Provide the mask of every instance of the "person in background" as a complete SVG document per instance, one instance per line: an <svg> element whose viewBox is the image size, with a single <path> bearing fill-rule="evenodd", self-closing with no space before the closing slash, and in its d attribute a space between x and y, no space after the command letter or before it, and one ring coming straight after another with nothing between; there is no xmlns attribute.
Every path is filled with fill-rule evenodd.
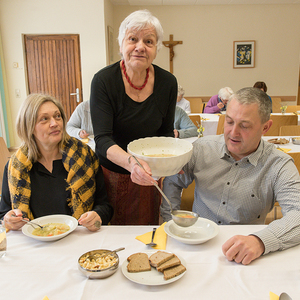
<svg viewBox="0 0 300 300"><path fill-rule="evenodd" d="M22 141L22 145L12 156L6 166L4 171L2 191L2 198L0 202L0 218L4 218L5 225L8 229L19 230L24 224L22 217L28 220L52 214L62 214L71 215L76 218L81 225L92 231L98 230L102 224L108 224L113 214L113 209L108 200L102 171L95 153L86 145L77 139L69 136L66 132L66 117L62 106L59 101L50 96L41 94L30 94L21 106L17 119L17 132Z"/></svg>
<svg viewBox="0 0 300 300"><path fill-rule="evenodd" d="M260 89L266 93L267 93L267 87L265 83L266 82L260 81L256 82L253 86L255 88L256 88ZM272 100L270 96L268 94L268 97L272 105ZM271 112L272 114L272 109Z"/></svg>
<svg viewBox="0 0 300 300"><path fill-rule="evenodd" d="M163 31L160 21L147 10L140 10L132 13L124 19L120 26L118 38L122 60L104 68L94 75L91 86L91 94L90 103L96 151L103 168L109 198L116 212L110 223L117 225L159 225L159 210L161 197L154 185L154 180L151 176L151 169L145 161L139 160L145 170L143 170L127 152L127 146L131 141L141 138L157 136L167 136L174 137L174 119L177 94L177 81L174 75L152 63L162 45Z"/></svg>
<svg viewBox="0 0 300 300"><path fill-rule="evenodd" d="M187 114L190 114L191 112L190 102L184 98L183 97L185 93L184 88L183 90L182 86L178 85L178 92L177 101L176 105L183 109Z"/></svg>
<svg viewBox="0 0 300 300"><path fill-rule="evenodd" d="M272 209L277 200L282 209L283 217L272 222L262 230L252 233L247 236L235 235L223 244L222 250L227 259L238 263L247 264L264 254L288 248L300 244L300 176L291 156L276 149L273 144L269 143L261 138L269 129L273 123L270 119L271 104L266 94L259 89L251 87L242 89L232 95L227 106L226 117L224 125L224 135L207 136L197 140L193 144L193 153L191 159L183 168L184 174L166 177L163 182L163 188L164 192L171 202L174 210L179 209L181 201L180 197L182 188L187 188L195 179L195 188L193 210L201 217L209 219L220 225L249 224L264 224L266 216ZM171 220L169 205L163 200L161 212L164 221Z"/></svg>
<svg viewBox="0 0 300 300"><path fill-rule="evenodd" d="M74 111L71 116L68 122L67 123L66 130L69 135L76 138L85 139L90 135L93 135L93 130L90 112L90 102L88 101L84 101L79 104Z"/></svg>
<svg viewBox="0 0 300 300"><path fill-rule="evenodd" d="M233 94L233 90L229 87L225 87L220 89L217 95L212 96L206 105L204 109L204 113L209 113L213 114L220 113L227 110L226 109L226 108L229 97Z"/></svg>
<svg viewBox="0 0 300 300"><path fill-rule="evenodd" d="M193 122L191 120L185 111L181 108L177 106L176 107L175 111L174 130L174 134L175 138L185 138L194 137L198 135L197 128Z"/></svg>

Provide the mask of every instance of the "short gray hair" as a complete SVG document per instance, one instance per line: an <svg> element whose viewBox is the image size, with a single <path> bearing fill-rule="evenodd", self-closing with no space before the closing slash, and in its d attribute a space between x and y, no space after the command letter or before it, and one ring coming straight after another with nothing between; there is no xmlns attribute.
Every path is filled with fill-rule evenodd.
<svg viewBox="0 0 300 300"><path fill-rule="evenodd" d="M181 85L178 85L178 96L183 96L185 93L185 91Z"/></svg>
<svg viewBox="0 0 300 300"><path fill-rule="evenodd" d="M233 90L229 87L223 87L225 88L221 88L218 93L219 98L220 98L224 100L229 100L230 96L233 94Z"/></svg>
<svg viewBox="0 0 300 300"><path fill-rule="evenodd" d="M161 49L162 45L163 35L163 29L160 22L156 17L152 15L150 11L146 10L139 10L132 13L125 18L121 24L119 28L119 34L118 38L119 46L121 47L127 30L130 29L134 29L139 30L143 29L147 27L154 27L157 37L157 52Z"/></svg>
<svg viewBox="0 0 300 300"><path fill-rule="evenodd" d="M270 100L267 94L261 90L257 88L250 87L246 87L239 90L235 93L229 98L229 102L233 99L234 99L243 105L258 104L258 112L262 123L263 123L267 122L270 118L271 111L272 109L272 105Z"/></svg>

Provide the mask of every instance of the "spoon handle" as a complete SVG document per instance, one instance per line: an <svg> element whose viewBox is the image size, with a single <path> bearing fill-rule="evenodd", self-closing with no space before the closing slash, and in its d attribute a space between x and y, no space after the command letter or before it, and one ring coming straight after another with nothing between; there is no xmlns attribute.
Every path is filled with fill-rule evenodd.
<svg viewBox="0 0 300 300"><path fill-rule="evenodd" d="M167 202L169 204L171 212L171 214L173 210L172 207L171 203L170 201L160 188L156 182L154 182L154 184L158 190ZM134 158L138 165L145 171L144 167L143 167L134 155L131 155L128 159L128 161L130 157Z"/></svg>

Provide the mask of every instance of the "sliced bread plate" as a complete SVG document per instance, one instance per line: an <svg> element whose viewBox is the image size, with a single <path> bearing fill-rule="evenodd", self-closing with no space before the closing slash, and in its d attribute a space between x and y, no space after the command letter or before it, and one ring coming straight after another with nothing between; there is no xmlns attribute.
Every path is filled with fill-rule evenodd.
<svg viewBox="0 0 300 300"><path fill-rule="evenodd" d="M181 227L176 224L171 220L165 224L164 229L167 234L171 237L183 243L188 244L200 244L205 242L215 237L219 232L219 228L217 224L210 220L203 218L199 217L196 223L189 227Z"/></svg>
<svg viewBox="0 0 300 300"><path fill-rule="evenodd" d="M165 281L164 276L162 272L158 272L155 268L151 267L151 271L147 271L134 273L131 273L127 271L127 266L129 262L128 263L127 259L123 262L122 267L122 272L125 277L131 281L140 284L152 286L159 285L163 285L171 283L180 279L186 272L186 271L179 275L170 279L166 280ZM156 252L158 251L156 250L152 250L154 251L142 251L148 255L148 257L149 257ZM182 265L186 267L186 263L184 259L178 255L176 253L176 255L180 260Z"/></svg>

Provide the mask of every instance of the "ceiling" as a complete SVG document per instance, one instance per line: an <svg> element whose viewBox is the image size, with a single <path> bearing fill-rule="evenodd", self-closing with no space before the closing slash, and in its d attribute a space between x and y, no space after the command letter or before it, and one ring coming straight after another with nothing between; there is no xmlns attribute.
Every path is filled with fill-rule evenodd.
<svg viewBox="0 0 300 300"><path fill-rule="evenodd" d="M135 6L133 5L139 6L144 5L148 6L155 5L226 5L249 4L300 4L300 0L110 0L112 4L117 5L126 5Z"/></svg>

